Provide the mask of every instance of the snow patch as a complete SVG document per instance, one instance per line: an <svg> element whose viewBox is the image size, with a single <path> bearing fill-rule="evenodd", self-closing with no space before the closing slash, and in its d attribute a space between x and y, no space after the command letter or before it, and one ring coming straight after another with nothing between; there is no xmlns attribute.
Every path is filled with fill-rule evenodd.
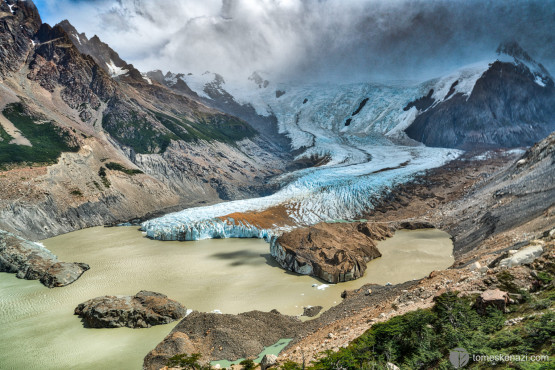
<svg viewBox="0 0 555 370"><path fill-rule="evenodd" d="M120 67L116 66L112 60L110 59L107 65L111 77L115 77L119 76L124 75L129 72L129 71Z"/></svg>
<svg viewBox="0 0 555 370"><path fill-rule="evenodd" d="M152 80L148 77L146 73L143 73L141 74L143 79L150 85L152 85Z"/></svg>
<svg viewBox="0 0 555 370"><path fill-rule="evenodd" d="M547 86L546 85L546 83L544 82L542 77L538 75L536 75L535 78L534 82L540 86L543 87Z"/></svg>
<svg viewBox="0 0 555 370"><path fill-rule="evenodd" d="M438 103L449 99L455 95L460 93L469 98L477 81L489 67L489 61L483 61L465 67L447 76L440 78L433 86L434 91L432 98L436 101L433 105L437 105ZM448 96L452 86L454 91Z"/></svg>

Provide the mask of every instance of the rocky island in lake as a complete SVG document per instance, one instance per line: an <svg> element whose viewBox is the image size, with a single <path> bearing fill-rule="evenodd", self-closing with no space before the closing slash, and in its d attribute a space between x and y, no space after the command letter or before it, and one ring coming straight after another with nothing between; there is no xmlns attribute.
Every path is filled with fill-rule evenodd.
<svg viewBox="0 0 555 370"><path fill-rule="evenodd" d="M82 318L85 326L91 328L116 328L120 327L139 328L146 328L156 325L166 324L184 317L187 311L185 307L178 302L170 299L165 295L159 293L147 291L140 291L134 296L105 296L92 299L78 305L75 310L75 314Z"/></svg>

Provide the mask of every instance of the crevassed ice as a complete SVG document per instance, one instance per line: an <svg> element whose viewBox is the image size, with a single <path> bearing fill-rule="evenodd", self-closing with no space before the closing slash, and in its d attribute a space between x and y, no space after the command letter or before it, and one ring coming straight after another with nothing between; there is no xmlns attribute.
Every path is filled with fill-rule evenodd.
<svg viewBox="0 0 555 370"><path fill-rule="evenodd" d="M216 218L237 212L260 211L283 203L294 224L287 227L312 224L323 221L359 218L372 207L377 198L395 185L412 179L415 174L430 168L438 167L461 154L458 150L436 148L399 146L391 142L390 137L403 137L402 130L410 124L416 115L414 111L402 111L406 104L430 90L428 85L387 86L375 84L352 84L343 86L325 85L303 86L281 85L266 89L254 89L224 86L234 96L241 96L242 101L256 101L257 106L265 106L277 117L280 130L291 138L293 149L307 148L299 157L315 155L328 155L332 160L325 166L305 169L284 175L278 180L287 185L271 196L222 203L210 206L190 208L142 223L147 237L163 240L195 240L211 238L244 237L268 238L284 229L277 226L267 229L229 219ZM370 100L357 115L352 115L365 97ZM276 99L275 89L284 90L285 94ZM474 79L476 74L459 75ZM352 122L346 127L346 120L350 118Z"/></svg>

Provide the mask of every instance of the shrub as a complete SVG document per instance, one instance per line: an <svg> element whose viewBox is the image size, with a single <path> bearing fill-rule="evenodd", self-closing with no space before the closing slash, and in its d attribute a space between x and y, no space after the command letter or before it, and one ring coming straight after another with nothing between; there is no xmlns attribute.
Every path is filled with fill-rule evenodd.
<svg viewBox="0 0 555 370"><path fill-rule="evenodd" d="M242 365L242 370L250 370L255 369L256 366L253 360L251 359L246 359L242 361L238 364Z"/></svg>
<svg viewBox="0 0 555 370"><path fill-rule="evenodd" d="M167 361L166 366L171 367L180 367L184 369L197 370L203 370L212 368L210 365L205 366L200 364L199 361L202 356L198 353L194 353L190 355L182 354L176 355L172 357Z"/></svg>
<svg viewBox="0 0 555 370"><path fill-rule="evenodd" d="M110 162L106 164L106 168L113 170L122 172L132 176L133 175L137 174L141 174L144 172L143 171L136 169L129 169L120 164L114 162Z"/></svg>

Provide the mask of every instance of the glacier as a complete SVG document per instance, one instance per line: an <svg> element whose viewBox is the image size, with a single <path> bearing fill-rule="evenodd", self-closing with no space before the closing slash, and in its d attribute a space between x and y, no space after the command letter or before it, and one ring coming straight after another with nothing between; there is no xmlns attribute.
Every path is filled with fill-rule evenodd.
<svg viewBox="0 0 555 370"><path fill-rule="evenodd" d="M274 115L277 119L280 132L291 138L292 148L301 152L296 159L327 156L330 160L323 166L303 169L282 175L276 181L284 185L276 193L264 197L226 202L213 205L186 209L144 222L142 228L148 238L162 240L198 240L212 238L263 238L267 240L291 228L325 221L358 219L371 209L376 201L398 184L409 181L423 171L440 166L460 156L459 150L426 147L407 138L403 131L416 117L416 108L404 110L408 103L426 94L431 88L442 93L458 79L459 92L470 94L475 82L487 67L488 63L481 63L439 79L420 84L401 82L388 85L371 83L298 85L294 83L270 84L264 88L255 85L226 83L223 77L207 72L200 76L188 75L181 78L202 97L210 96L205 88L207 83L231 94L238 103L252 105L260 115ZM231 213L245 213L264 210L283 205L291 224L263 227L229 217ZM363 99L368 99L366 104L358 111ZM278 97L277 90L286 92Z"/></svg>

